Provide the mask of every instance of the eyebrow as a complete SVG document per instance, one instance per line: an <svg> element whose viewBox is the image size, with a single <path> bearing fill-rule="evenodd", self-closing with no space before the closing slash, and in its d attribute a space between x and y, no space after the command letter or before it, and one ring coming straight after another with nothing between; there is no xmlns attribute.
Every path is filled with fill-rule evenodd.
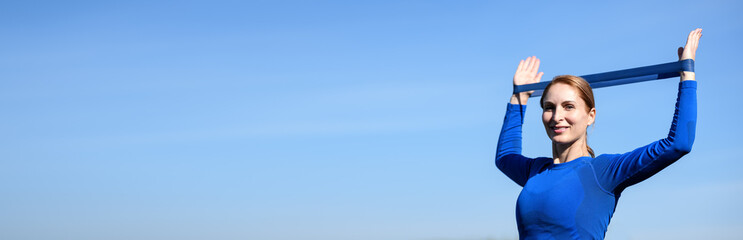
<svg viewBox="0 0 743 240"><path fill-rule="evenodd" d="M576 101L572 100L568 100L566 101L561 102L563 103L576 103ZM555 104L552 102L547 100L542 103L544 104Z"/></svg>

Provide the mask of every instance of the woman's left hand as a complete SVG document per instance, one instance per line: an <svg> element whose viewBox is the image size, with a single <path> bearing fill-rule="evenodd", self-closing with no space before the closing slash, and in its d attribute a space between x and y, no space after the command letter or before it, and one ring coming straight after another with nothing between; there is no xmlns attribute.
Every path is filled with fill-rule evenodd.
<svg viewBox="0 0 743 240"><path fill-rule="evenodd" d="M695 58L695 54L698 47L699 41L702 35L702 30L701 28L697 28L689 33L687 40L687 41L684 47L679 47L678 51L679 59L680 60L690 59L694 60Z"/></svg>
<svg viewBox="0 0 743 240"><path fill-rule="evenodd" d="M699 41L702 35L702 28L697 28L689 33L686 43L684 47L679 47L678 50L679 61L689 59L695 60L696 51L698 47ZM681 81L691 80L695 80L695 73L693 72L684 71L680 73Z"/></svg>

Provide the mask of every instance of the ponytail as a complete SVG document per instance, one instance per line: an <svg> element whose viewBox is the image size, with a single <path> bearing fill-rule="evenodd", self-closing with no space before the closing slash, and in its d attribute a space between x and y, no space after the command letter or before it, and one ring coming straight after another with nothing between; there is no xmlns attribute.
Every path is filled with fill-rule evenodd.
<svg viewBox="0 0 743 240"><path fill-rule="evenodd" d="M587 150L589 154L590 154L592 158L595 158L595 155L593 149L586 144Z"/></svg>

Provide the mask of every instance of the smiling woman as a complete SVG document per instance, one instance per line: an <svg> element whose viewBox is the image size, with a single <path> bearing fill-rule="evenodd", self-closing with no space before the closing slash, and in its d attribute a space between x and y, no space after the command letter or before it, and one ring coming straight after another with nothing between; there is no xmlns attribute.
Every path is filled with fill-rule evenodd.
<svg viewBox="0 0 743 240"><path fill-rule="evenodd" d="M562 75L554 78L549 85L545 88L544 93L540 101L543 111L542 119L547 133L553 144L553 155L560 153L570 153L566 149L574 149L579 150L580 155L585 156L587 152L591 157L595 157L593 150L588 146L586 130L588 126L594 123L596 115L595 103L592 89L588 83L583 79L579 77L570 75ZM555 158L555 163L562 163L568 158L563 156ZM573 144L578 144L578 148L570 148Z"/></svg>
<svg viewBox="0 0 743 240"><path fill-rule="evenodd" d="M496 158L496 166L515 182L523 187L517 201L516 216L520 239L603 239L619 198L625 188L648 178L679 159L690 151L694 138L696 122L696 84L694 72L682 72L675 112L669 133L667 137L623 154L603 154L596 156L587 144L586 128L594 122L597 115L592 91L588 83L580 77L567 75L557 77L546 87L540 103L543 110L542 118L545 129L552 143L553 157L530 158L521 155L521 128L527 100L534 91L517 93L512 96L506 114L498 143ZM540 62L535 56L521 61L514 76L514 86L539 82L543 73L538 72ZM702 29L696 29L689 34L685 47L678 50L679 60L694 59Z"/></svg>

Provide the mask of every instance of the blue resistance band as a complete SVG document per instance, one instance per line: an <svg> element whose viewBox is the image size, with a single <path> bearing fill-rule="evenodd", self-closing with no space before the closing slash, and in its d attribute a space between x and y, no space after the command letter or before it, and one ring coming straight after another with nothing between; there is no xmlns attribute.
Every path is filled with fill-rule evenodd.
<svg viewBox="0 0 743 240"><path fill-rule="evenodd" d="M592 88L599 88L627 84L646 81L670 78L680 76L680 72L685 71L694 72L694 60L690 59L680 61L628 69L580 76L588 82ZM514 86L514 94L516 93L534 90L534 93L529 97L534 97L541 96L544 89L551 81L546 81L532 84L518 85Z"/></svg>

